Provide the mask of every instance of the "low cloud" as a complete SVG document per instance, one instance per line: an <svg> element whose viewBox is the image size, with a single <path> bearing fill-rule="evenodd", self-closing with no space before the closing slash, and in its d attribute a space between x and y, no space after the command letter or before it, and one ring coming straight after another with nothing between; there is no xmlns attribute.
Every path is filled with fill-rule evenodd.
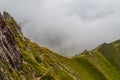
<svg viewBox="0 0 120 80"><path fill-rule="evenodd" d="M21 26L24 34L31 39L36 42L43 46L45 46L63 55L68 55L66 56L77 54L81 52L86 49L92 49L99 45L100 44L106 42L110 42L116 40L120 38L120 11L119 12L120 4L119 6L120 2L119 0L22 0L18 1L14 0L1 0L0 5L0 10L3 11L8 11L17 21Z"/></svg>

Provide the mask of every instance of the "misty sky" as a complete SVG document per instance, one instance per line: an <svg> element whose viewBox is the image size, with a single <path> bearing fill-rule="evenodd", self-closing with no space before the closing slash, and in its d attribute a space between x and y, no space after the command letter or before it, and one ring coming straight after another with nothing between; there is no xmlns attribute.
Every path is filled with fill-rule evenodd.
<svg viewBox="0 0 120 80"><path fill-rule="evenodd" d="M36 41L38 43L43 46L45 46L63 55L72 55L77 54L81 52L86 49L90 50L105 42L110 42L115 40L120 39L120 0L0 0L0 11L8 11L22 27L22 30L25 36L29 37L32 41Z"/></svg>

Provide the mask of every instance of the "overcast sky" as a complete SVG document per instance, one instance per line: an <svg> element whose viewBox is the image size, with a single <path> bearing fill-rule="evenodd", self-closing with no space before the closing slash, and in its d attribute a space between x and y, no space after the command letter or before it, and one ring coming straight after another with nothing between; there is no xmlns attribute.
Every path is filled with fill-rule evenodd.
<svg viewBox="0 0 120 80"><path fill-rule="evenodd" d="M43 46L45 46L63 55L72 55L77 54L81 52L86 49L90 50L105 42L111 42L120 39L120 0L0 0L0 11L8 11L16 20L21 26L23 32L25 36L29 37L32 41L36 41L38 43Z"/></svg>

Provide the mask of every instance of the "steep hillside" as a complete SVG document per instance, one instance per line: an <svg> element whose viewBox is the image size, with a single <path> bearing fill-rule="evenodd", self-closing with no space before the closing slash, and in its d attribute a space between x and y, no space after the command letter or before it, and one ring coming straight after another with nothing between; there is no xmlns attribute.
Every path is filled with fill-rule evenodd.
<svg viewBox="0 0 120 80"><path fill-rule="evenodd" d="M97 71L98 70L101 74L103 74L107 80L120 80L120 54L119 47L120 49L119 44L116 40L115 42L109 44L105 43L101 45L95 49L90 51L85 51L81 54L80 55L73 58L74 60L78 62L81 66L84 66L88 68L88 64L91 65L93 65L94 69L95 67ZM94 74L94 71L90 71L93 72Z"/></svg>
<svg viewBox="0 0 120 80"><path fill-rule="evenodd" d="M44 47L42 47L33 42L31 42L28 38L24 37L19 26L13 18L6 12L4 12L3 15L0 15L0 80L120 80L120 42L119 40L110 44L103 44L91 51L85 51L81 54L73 57L72 58L68 58L61 56L54 52Z"/></svg>

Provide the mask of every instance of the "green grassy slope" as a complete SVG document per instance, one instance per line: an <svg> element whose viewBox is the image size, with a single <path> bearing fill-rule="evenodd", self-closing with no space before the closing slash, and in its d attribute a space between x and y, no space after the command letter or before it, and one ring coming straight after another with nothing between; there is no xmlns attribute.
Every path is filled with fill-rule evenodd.
<svg viewBox="0 0 120 80"><path fill-rule="evenodd" d="M14 70L10 70L11 68L7 65L9 64L4 64L7 72L11 75L12 79L15 80L120 80L120 42L119 40L110 44L104 44L95 49L90 51L86 51L77 56L71 57L73 58L68 58L61 56L50 50L44 47L42 47L31 41L23 36L18 25L17 24L12 18L12 20L8 20L4 19L4 20L7 25L11 30L14 34L14 35L16 42L16 46L18 46L22 54L23 58L23 62L21 71ZM3 63L2 61L1 63Z"/></svg>
<svg viewBox="0 0 120 80"><path fill-rule="evenodd" d="M99 72L108 80L120 80L120 55L119 57L120 53L118 45L119 47L118 43L119 45L119 43L114 42L110 44L106 44L106 43L101 45L97 48L93 50L89 51L86 51L81 54L80 55L73 58L75 60L83 66L84 66L86 67L86 66L85 62L89 62L90 66L91 65ZM97 71L93 71L93 70L90 72L95 72ZM87 67L88 68L88 65Z"/></svg>

